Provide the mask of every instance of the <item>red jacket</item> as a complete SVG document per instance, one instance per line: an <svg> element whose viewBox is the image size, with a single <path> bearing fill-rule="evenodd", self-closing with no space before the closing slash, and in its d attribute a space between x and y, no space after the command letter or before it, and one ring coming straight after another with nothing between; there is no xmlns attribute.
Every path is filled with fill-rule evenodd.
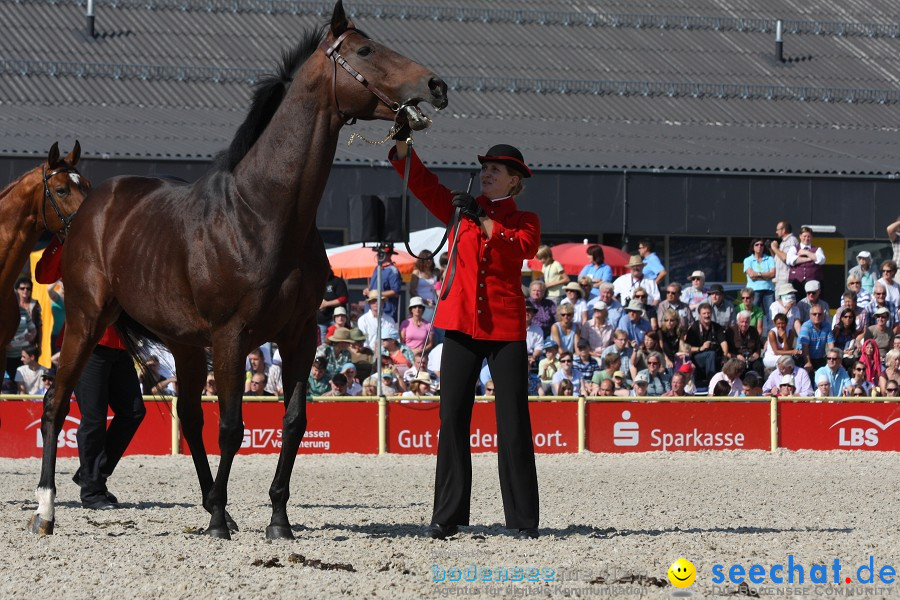
<svg viewBox="0 0 900 600"><path fill-rule="evenodd" d="M461 218L455 270L456 274L448 297L440 302L434 321L437 327L463 332L476 339L503 341L525 340L525 300L522 292L521 273L523 260L533 258L540 244L540 225L538 216L531 212L519 211L513 198L492 202L486 196L479 196L476 200L494 222L492 237L488 239L480 225L468 218ZM423 165L415 152L411 150L409 189L443 223L448 224L453 217L452 192L438 182L438 178ZM388 157L399 174L403 175L405 161L396 159L396 149L392 149ZM452 242L455 232L451 231L449 238Z"/></svg>
<svg viewBox="0 0 900 600"><path fill-rule="evenodd" d="M38 263L35 268L35 277L38 282L44 284L50 284L55 282L61 278L62 274L61 270L62 250L63 246L57 237L54 237L50 244L46 247ZM116 330L113 326L109 326L98 344L110 348L123 350L127 350ZM60 333L60 338L62 338L64 332L64 328Z"/></svg>

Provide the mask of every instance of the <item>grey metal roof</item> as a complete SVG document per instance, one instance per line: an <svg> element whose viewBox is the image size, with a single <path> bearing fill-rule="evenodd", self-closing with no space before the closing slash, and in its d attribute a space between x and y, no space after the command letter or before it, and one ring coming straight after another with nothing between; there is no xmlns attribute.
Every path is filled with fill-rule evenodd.
<svg viewBox="0 0 900 600"><path fill-rule="evenodd" d="M474 165L474 155L501 138L523 147L529 162L539 169L687 169L772 172L891 174L900 172L900 84L900 30L895 3L882 0L821 1L790 7L774 0L568 0L423 0L413 3L348 1L346 8L369 34L445 76L451 88L450 108L435 116L434 129L416 139L432 165ZM6 28L0 38L0 155L44 154L52 141L80 138L85 155L123 158L206 159L228 144L248 105L253 81L276 67L281 51L297 42L299 32L330 15L332 3L282 0L119 0L96 4L98 38L85 37L83 9L75 0L0 0ZM339 146L337 162L372 164L383 161L385 149L358 143ZM785 18L787 64L773 61L774 18ZM381 123L354 127L370 137L382 137L388 125Z"/></svg>

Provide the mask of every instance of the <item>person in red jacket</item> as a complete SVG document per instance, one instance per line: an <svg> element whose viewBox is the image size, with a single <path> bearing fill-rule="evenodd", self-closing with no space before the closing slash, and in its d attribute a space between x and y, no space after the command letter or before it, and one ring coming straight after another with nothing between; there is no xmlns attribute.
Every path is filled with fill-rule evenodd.
<svg viewBox="0 0 900 600"><path fill-rule="evenodd" d="M102 510L118 508L118 500L107 488L106 481L111 475L142 421L146 412L134 363L115 328L111 326L106 331L89 358L75 389L75 396L81 412L81 418L76 437L81 465L72 479L80 485L82 506L89 509ZM62 243L56 237L45 250L35 269L37 282L48 284L53 283L61 278ZM110 407L115 415L107 428L107 414Z"/></svg>
<svg viewBox="0 0 900 600"><path fill-rule="evenodd" d="M388 157L402 177L406 160L410 160L409 189L439 220L448 225L454 214L454 207L461 208L458 237L452 231L449 239L455 239L455 262L451 259L444 285L450 285L449 293L439 302L433 325L446 330L441 368L440 436L438 446L433 515L425 535L439 540L456 533L460 525L469 525L472 470L469 437L475 389L483 361L486 357L495 387L499 474L506 524L520 538L538 538L539 497L528 401L528 369L524 304L521 286L522 260L533 258L540 244L540 223L536 214L517 209L515 197L523 188L522 181L532 175L519 150L506 144L496 145L478 159L482 166L480 177L481 192L477 199L466 193L453 192L439 182L437 176L428 170L405 142L399 139Z"/></svg>

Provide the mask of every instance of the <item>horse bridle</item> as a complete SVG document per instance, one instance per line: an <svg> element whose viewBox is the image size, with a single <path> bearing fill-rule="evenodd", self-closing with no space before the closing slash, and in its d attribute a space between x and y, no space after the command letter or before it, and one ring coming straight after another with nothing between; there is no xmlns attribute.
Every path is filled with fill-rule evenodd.
<svg viewBox="0 0 900 600"><path fill-rule="evenodd" d="M78 210L77 208L69 216L64 216L57 200L50 189L49 180L56 175L64 173L69 174L74 173L80 177L80 173L75 168L63 163L63 166L47 173L46 169L46 165L42 166L42 177L44 196L41 206L41 213L43 222L45 229L50 230L46 217L46 204L49 202L55 213L62 225L62 230L54 232L59 236L65 237Z"/></svg>
<svg viewBox="0 0 900 600"><path fill-rule="evenodd" d="M333 70L332 86L335 105L343 120L347 122L356 119L345 114L340 107L336 88L337 76L337 66L339 65L390 109L397 114L403 105L391 99L377 87L373 85L360 73L350 65L338 51L339 47L348 36L355 34L365 37L361 32L353 28L348 28L329 46L324 40L320 43L320 47L333 63Z"/></svg>

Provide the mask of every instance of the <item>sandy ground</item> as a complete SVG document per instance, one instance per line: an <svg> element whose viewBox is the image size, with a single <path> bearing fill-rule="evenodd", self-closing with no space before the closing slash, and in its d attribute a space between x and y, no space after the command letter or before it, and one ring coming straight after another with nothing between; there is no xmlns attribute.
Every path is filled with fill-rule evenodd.
<svg viewBox="0 0 900 600"><path fill-rule="evenodd" d="M542 537L536 541L514 540L504 530L495 455L476 455L472 526L446 541L425 540L420 534L430 515L433 456L301 456L294 472L290 510L296 541L267 542L263 534L270 515L267 492L275 464L274 456L238 456L231 480L229 510L242 529L228 542L196 534L209 522L198 502L198 486L189 457L126 456L109 485L124 505L119 511L82 510L72 478L74 459L59 460L57 532L44 538L25 533L40 465L37 459L0 459L0 598L205 598L631 597L665 598L682 591L668 584L666 570L681 556L695 564L698 579L687 591L698 597L743 595L733 583L714 584L713 566L721 564L726 578L733 564L763 566L766 583L750 587L762 597L846 597L850 592L872 598L900 598L900 582L881 584L876 577L885 564L900 570L900 537L897 525L900 456L874 452L740 452L538 456L542 511ZM804 566L806 582L775 584L768 577L770 567L789 561ZM812 565L825 564L831 582L835 558L841 563L840 578L852 577L851 584L810 584ZM518 569L535 568L538 581L482 581L503 569L514 579ZM877 583L860 586L857 571L872 556Z"/></svg>

